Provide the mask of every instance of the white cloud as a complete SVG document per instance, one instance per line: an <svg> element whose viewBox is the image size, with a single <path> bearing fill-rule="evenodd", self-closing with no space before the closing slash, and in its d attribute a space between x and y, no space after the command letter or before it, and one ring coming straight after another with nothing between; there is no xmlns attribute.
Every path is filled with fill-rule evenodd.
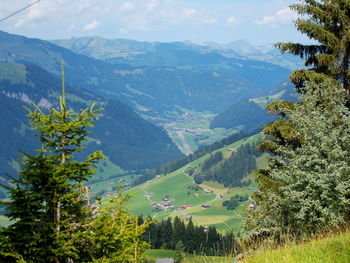
<svg viewBox="0 0 350 263"><path fill-rule="evenodd" d="M213 24L211 25L219 23L219 20L215 17L210 17L205 19L202 21L206 24Z"/></svg>
<svg viewBox="0 0 350 263"><path fill-rule="evenodd" d="M255 21L256 24L261 25L265 25L273 27L275 27L279 25L283 25L293 23L291 22L297 18L297 14L293 11L289 9L291 8L286 7L277 11L274 15L269 16L265 16L259 20Z"/></svg>
<svg viewBox="0 0 350 263"><path fill-rule="evenodd" d="M90 23L85 25L84 27L84 31L89 31L97 29L101 24L101 23L95 20Z"/></svg>
<svg viewBox="0 0 350 263"><path fill-rule="evenodd" d="M129 31L125 28L121 28L117 31L120 33L128 33Z"/></svg>
<svg viewBox="0 0 350 263"><path fill-rule="evenodd" d="M129 2L125 2L121 5L120 10L123 11L132 11L135 7L133 3Z"/></svg>
<svg viewBox="0 0 350 263"><path fill-rule="evenodd" d="M156 0L151 0L147 5L146 10L148 11L152 11L156 9L159 5L159 2Z"/></svg>
<svg viewBox="0 0 350 263"><path fill-rule="evenodd" d="M242 21L237 18L233 16L231 16L227 19L227 23L231 25L237 25L241 23L241 22Z"/></svg>
<svg viewBox="0 0 350 263"><path fill-rule="evenodd" d="M37 20L45 16L45 14L44 9L37 6L33 6L33 7L23 14L21 14L20 18L14 25L14 27L18 28L26 25L27 24Z"/></svg>
<svg viewBox="0 0 350 263"><path fill-rule="evenodd" d="M196 14L197 12L197 10L193 8L186 8L182 9L182 14L186 16L186 17L190 17Z"/></svg>

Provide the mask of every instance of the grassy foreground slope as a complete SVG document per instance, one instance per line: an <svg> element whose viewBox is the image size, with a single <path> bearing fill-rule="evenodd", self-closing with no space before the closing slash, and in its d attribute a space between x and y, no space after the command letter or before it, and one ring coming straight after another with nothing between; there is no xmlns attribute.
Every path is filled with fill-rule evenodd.
<svg viewBox="0 0 350 263"><path fill-rule="evenodd" d="M350 232L348 231L343 233L337 234L321 239L317 239L307 243L298 245L289 245L283 248L274 250L269 250L257 252L252 256L247 258L239 262L246 263L299 263L346 263L350 262Z"/></svg>
<svg viewBox="0 0 350 263"><path fill-rule="evenodd" d="M219 231L229 231L238 232L242 229L244 216L244 212L250 201L243 202L234 210L228 210L222 205L223 201L228 199L237 194L242 195L251 194L256 187L254 182L248 186L241 188L237 187L233 188L228 188L218 183L210 182L205 182L199 185L195 184L192 177L188 176L186 172L189 167L195 168L200 167L205 160L209 158L209 154L204 156L169 174L158 176L152 180L128 190L126 193L134 195L127 204L130 212L137 215L150 216L159 219L178 216L182 217L191 216L195 224L204 225L215 225ZM246 143L254 143L260 139L262 135L259 134L243 139L213 152L221 151L226 159L231 153L232 149L236 149ZM175 205L177 209L172 209L160 210L152 207L152 203L164 204L165 197L171 200L171 205ZM265 166L267 156L264 155L256 159L258 168ZM185 205L192 206L184 210L178 208ZM203 208L202 204L209 204L210 208ZM213 192L206 194L205 189ZM200 185L200 189L194 189ZM250 174L247 178L251 177Z"/></svg>
<svg viewBox="0 0 350 263"><path fill-rule="evenodd" d="M185 255L184 263L231 263L232 261L232 257L207 256L188 254ZM155 262L157 258L174 258L176 255L176 251L169 250L155 249L151 249L153 250L148 250L144 253L147 260L151 262Z"/></svg>

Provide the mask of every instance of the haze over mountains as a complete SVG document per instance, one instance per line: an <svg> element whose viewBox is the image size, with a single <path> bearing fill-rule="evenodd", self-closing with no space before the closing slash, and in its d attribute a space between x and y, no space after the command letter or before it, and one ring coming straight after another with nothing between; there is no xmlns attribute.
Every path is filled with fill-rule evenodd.
<svg viewBox="0 0 350 263"><path fill-rule="evenodd" d="M0 58L2 71L0 81L2 114L8 118L1 118L2 134L4 149L1 153L2 172L11 171L16 166L12 161L17 159L19 149L27 151L36 145L32 142L31 132L26 123L25 111L21 108L32 101L46 108L57 105L60 89L60 78L61 60L65 61L66 81L70 84L67 89L69 102L72 108L77 109L85 107L96 101L99 107L105 108L104 115L96 124L89 147L101 148L113 163L127 170L151 168L182 155L164 130L142 119L136 112L155 121L173 119L189 110L200 112L208 111L215 113L223 112L233 104L243 100L264 96L269 93L269 89L287 79L290 69L260 60L248 58L247 54L240 54L234 50L232 45L218 47L213 44L202 46L189 43L151 43L128 40L108 40L101 38L76 38L49 42L10 34L0 31ZM264 53L259 53L262 58Z"/></svg>

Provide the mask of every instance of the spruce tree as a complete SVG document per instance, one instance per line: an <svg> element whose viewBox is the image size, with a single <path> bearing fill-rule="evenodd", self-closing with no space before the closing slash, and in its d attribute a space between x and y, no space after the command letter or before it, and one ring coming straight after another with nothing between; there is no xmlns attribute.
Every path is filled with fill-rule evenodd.
<svg viewBox="0 0 350 263"><path fill-rule="evenodd" d="M341 82L349 97L350 94L350 72L349 68L350 50L350 34L349 30L350 24L350 2L347 0L324 0L320 1L310 0L299 0L300 3L291 5L290 8L296 11L300 17L295 23L296 27L301 33L305 34L311 39L317 42L314 44L305 45L298 43L277 43L276 45L283 53L286 52L305 58L305 65L311 69L305 69L297 70L291 74L291 81L296 84L297 88L302 88L304 81L311 81L317 83L325 78L331 77Z"/></svg>
<svg viewBox="0 0 350 263"><path fill-rule="evenodd" d="M316 43L308 45L296 43L277 43L276 46L280 48L282 52L294 54L306 59L305 64L308 68L306 69L297 70L291 74L291 80L296 86L298 92L301 93L311 92L309 87L315 87L320 93L312 93L318 101L316 107L325 103L325 99L321 95L320 87L327 89L339 83L345 91L343 95L349 108L349 91L350 87L349 80L350 73L349 68L350 36L349 25L350 27L350 2L347 0L324 0L318 1L310 0L306 0L290 6L300 15L295 24L298 30L306 35ZM254 196L255 201L263 207L284 187L284 183L273 175L275 171L282 171L288 167L288 161L285 163L286 157L281 158L281 148L290 147L296 151L303 147L304 141L297 128L297 120L290 117L304 102L302 101L297 102L277 101L267 106L270 112L274 114L279 113L280 119L265 126L263 131L269 137L262 142L258 148L261 150L267 150L276 156L270 159L268 168L256 171L256 177L262 194ZM258 212L254 212L252 221L261 218ZM289 224L281 223L279 231L284 228ZM307 85L310 81L318 85ZM267 228L266 231L270 232L272 228ZM288 218L289 214L287 213L283 215ZM332 79L333 83L328 80L326 79ZM328 85L323 84L327 81ZM268 221L271 217L266 218ZM310 113L305 112L306 115Z"/></svg>
<svg viewBox="0 0 350 263"><path fill-rule="evenodd" d="M347 0L325 0L319 1L311 0L299 1L299 3L291 5L290 8L298 13L299 17L295 23L296 28L316 43L311 44L290 43L277 43L276 46L279 47L282 53L289 53L299 56L305 60L306 69L300 69L293 72L290 76L291 81L295 84L298 92L303 92L304 83L308 81L320 83L327 78L332 78L340 82L346 91L345 96L350 100L350 33L349 29L350 25L350 2ZM279 113L280 119L271 123L264 127L264 132L274 140L266 140L258 147L262 150L267 150L273 152L278 145L289 143L299 148L300 143L299 138L296 137L290 121L287 116L289 112L294 107L294 103L283 101L276 101L267 106L268 110L273 114ZM348 100L348 107L350 103Z"/></svg>
<svg viewBox="0 0 350 263"><path fill-rule="evenodd" d="M38 106L34 105L34 110L28 109L29 123L38 133L37 135L43 148L37 150L37 155L24 154L18 178L12 177L11 187L6 187L9 192L11 202L5 203L8 212L6 216L14 222L0 234L7 240L7 244L2 243L0 249L0 255L6 258L6 262L12 262L10 258L22 258L27 262L64 262L77 258L78 254L72 242L72 238L80 226L79 222L87 215L84 206L84 199L80 187L94 172L94 164L103 157L100 151L94 152L82 161L77 161L73 156L83 149L82 143L86 140L89 134L86 127L92 127L95 119L99 116L98 111L93 109L93 105L79 113L67 109L65 100L64 81L62 87L63 91L60 100L60 110L51 109L49 113L44 113Z"/></svg>
<svg viewBox="0 0 350 263"><path fill-rule="evenodd" d="M184 253L185 248L182 241L180 240L176 243L175 248L176 253L174 262L177 263L183 263L185 258L185 251Z"/></svg>
<svg viewBox="0 0 350 263"><path fill-rule="evenodd" d="M249 212L250 216L247 220L246 231L252 235L277 235L285 233L291 233L297 236L314 233L329 228L336 228L348 224L350 217L350 149L349 145L350 137L350 112L346 105L346 92L337 81L330 79L320 84L311 83L304 87L305 94L301 95L302 103L296 104L289 114L297 137L303 142L299 148L289 144L281 145L276 148L276 152L280 158L278 162L271 162L266 170L270 181L259 181L262 192L254 196L258 205L257 209Z"/></svg>
<svg viewBox="0 0 350 263"><path fill-rule="evenodd" d="M78 233L74 236L73 243L75 247L79 252L79 262L99 262L103 263L126 262L142 262L142 253L149 247L148 243L140 239L146 228L155 221L148 219L141 223L138 217L129 215L127 210L124 205L131 197L130 195L126 196L122 196L122 188L118 187L115 195L107 199L99 200L98 207L94 213L97 216L88 217L82 222L86 227L80 228Z"/></svg>

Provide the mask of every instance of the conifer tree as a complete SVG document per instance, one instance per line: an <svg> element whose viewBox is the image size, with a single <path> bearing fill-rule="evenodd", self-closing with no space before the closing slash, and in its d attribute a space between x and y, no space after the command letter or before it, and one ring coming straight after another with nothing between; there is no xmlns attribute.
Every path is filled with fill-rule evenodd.
<svg viewBox="0 0 350 263"><path fill-rule="evenodd" d="M74 236L73 242L80 255L79 262L99 262L103 263L126 262L142 262L142 253L149 247L148 243L139 239L145 230L154 220L148 219L141 223L138 217L129 215L124 205L132 196L122 196L122 188L118 187L115 195L103 201L103 206L101 199L98 203L98 209L94 212L96 216L89 217L82 222L86 227L80 229L79 233Z"/></svg>
<svg viewBox="0 0 350 263"><path fill-rule="evenodd" d="M175 257L175 261L173 262L178 263L182 263L184 262L185 254L184 250L185 248L181 240L180 240L176 243L175 248L176 253Z"/></svg>
<svg viewBox="0 0 350 263"><path fill-rule="evenodd" d="M291 5L290 8L298 13L299 17L295 23L296 29L307 36L316 43L307 45L296 43L277 43L276 46L280 49L282 53L290 53L299 56L305 60L305 64L308 68L294 71L290 76L291 81L295 84L298 92L303 92L303 87L305 82L310 81L316 83L320 83L327 78L332 78L340 82L346 91L345 95L349 101L346 103L350 106L350 37L350 2L347 0L323 0L319 1L311 0L298 0L299 3ZM273 138L273 140L266 140L258 147L262 150L267 150L273 152L278 145L288 143L298 147L300 146L300 140L296 137L290 121L286 116L288 116L289 111L293 109L295 103L284 101L276 101L267 106L268 110L273 114L279 113L280 119L269 124L264 127L264 133Z"/></svg>
<svg viewBox="0 0 350 263"><path fill-rule="evenodd" d="M250 216L247 221L246 229L250 235L278 235L282 233L290 233L298 235L315 233L322 229L339 227L348 223L350 218L350 112L346 105L346 92L337 81L330 79L320 84L311 83L304 87L304 93L301 97L303 103L295 104L294 109L290 111L289 116L297 136L303 142L299 148L289 144L281 145L276 148L276 152L280 158L278 162L271 162L266 170L267 177L271 181L259 181L262 192L254 196L258 206L256 210L250 211Z"/></svg>
<svg viewBox="0 0 350 263"><path fill-rule="evenodd" d="M24 154L18 179L12 177L11 187L6 187L9 192L11 202L5 203L8 212L6 216L14 222L0 234L7 240L7 244L2 243L0 249L0 255L6 258L7 262L11 262L11 258L22 258L27 262L64 262L79 257L72 243L72 239L81 219L87 215L82 194L79 190L81 183L87 180L94 172L94 164L103 157L100 151L94 152L83 161L74 160L74 155L83 149L82 143L86 140L89 133L85 127L92 127L95 119L99 116L98 111L93 109L93 105L79 113L67 109L65 101L64 84L63 80L62 95L60 99L60 110L52 109L47 114L34 104L34 110L28 109L29 123L38 133L37 135L43 148L37 150L37 155Z"/></svg>
<svg viewBox="0 0 350 263"><path fill-rule="evenodd" d="M323 0L319 1L311 0L299 0L300 3L291 5L290 8L298 13L300 17L295 23L296 27L301 33L305 34L311 39L316 41L316 44L305 45L297 43L277 43L276 45L282 51L296 55L306 59L305 65L312 68L297 70L291 75L292 82L300 89L305 81L311 81L317 83L325 78L331 77L341 82L349 97L350 94L350 72L349 68L350 50L350 34L349 30L350 24L350 2L347 0Z"/></svg>
<svg viewBox="0 0 350 263"><path fill-rule="evenodd" d="M349 25L350 27L350 2L347 0L324 0L318 1L310 0L306 0L290 6L301 16L295 23L298 30L306 35L311 39L315 41L315 44L305 45L297 43L277 43L276 46L280 48L282 52L286 52L297 55L306 59L305 65L310 68L297 70L291 74L291 80L296 86L298 92L301 93L311 92L309 87L315 87L320 93L312 93L318 101L315 106L319 106L325 103L325 99L321 95L320 87L327 89L339 84L344 90L343 96L349 108L349 91L350 87L349 80L350 73L349 68L350 36ZM297 102L277 101L268 105L269 111L274 114L279 113L280 119L265 126L263 131L269 137L262 142L258 148L261 150L267 150L276 155L276 157L270 159L268 168L256 171L256 176L262 194L254 196L255 201L262 207L270 205L269 200L274 198L285 185L280 179L273 176L276 171L282 171L288 167L288 161L285 163L286 157L281 158L281 150L288 146L296 151L300 148L302 149L305 142L297 129L298 120L290 117L304 102L302 101ZM253 215L251 222L262 219L258 209ZM279 230L280 232L283 228L286 232L287 223L282 220ZM276 205L275 210L281 212L276 207L280 208L282 205ZM289 219L289 213L285 212L284 216ZM305 85L311 82L320 85ZM266 232L271 232L272 228L266 228ZM270 215L266 220L273 219ZM310 108L310 113L315 109ZM276 219L282 217L275 217L272 221ZM261 233L262 228L258 227ZM323 83L327 81L327 86ZM326 104L323 109L327 109ZM309 114L307 111L303 114Z"/></svg>

